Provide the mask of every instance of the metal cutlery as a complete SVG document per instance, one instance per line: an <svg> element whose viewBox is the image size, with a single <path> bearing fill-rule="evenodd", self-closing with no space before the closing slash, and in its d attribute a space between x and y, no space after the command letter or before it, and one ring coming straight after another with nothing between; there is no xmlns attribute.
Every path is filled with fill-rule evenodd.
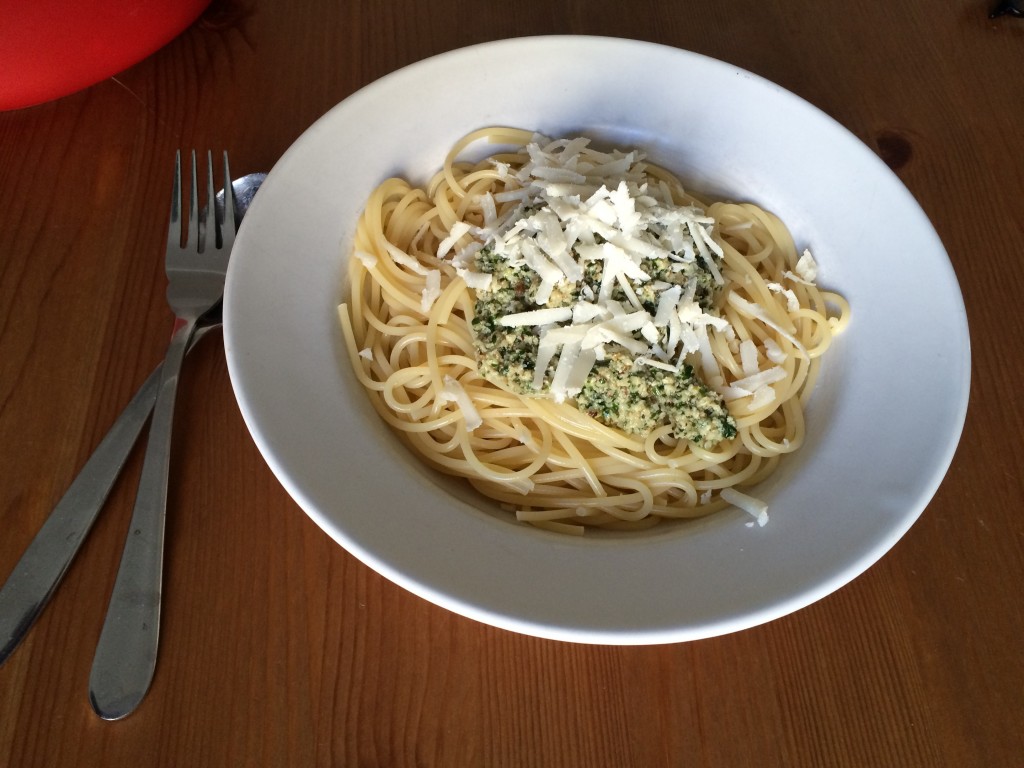
<svg viewBox="0 0 1024 768"><path fill-rule="evenodd" d="M147 379L97 447L28 547L0 590L0 666L14 652L49 600L99 514L155 403L161 371L158 367Z"/></svg>
<svg viewBox="0 0 1024 768"><path fill-rule="evenodd" d="M55 591L100 512L155 403L161 370L159 365L139 389L83 467L31 542L0 589L0 667L4 664L21 643ZM232 181L236 225L240 223L267 174L256 173ZM197 329L190 347L195 345L206 331L220 324L220 314L212 312L202 318L203 325ZM223 215L225 195L223 191L217 194L216 203L219 217Z"/></svg>
<svg viewBox="0 0 1024 768"><path fill-rule="evenodd" d="M227 184L223 219L217 222L214 205L207 205L204 236L200 237L196 165L194 151L191 164L191 193L186 245L181 247L181 173L180 152L177 156L165 264L168 280L167 300L175 315L173 332L161 373L137 496L122 557L90 674L89 697L95 712L104 719L117 720L132 712L148 691L156 666L162 590L164 535L171 438L175 401L182 361L201 317L218 306L222 298L227 264L235 233L234 204L231 186ZM207 157L207 201L214 200L213 163L210 153ZM224 152L224 179L230 179L228 160Z"/></svg>

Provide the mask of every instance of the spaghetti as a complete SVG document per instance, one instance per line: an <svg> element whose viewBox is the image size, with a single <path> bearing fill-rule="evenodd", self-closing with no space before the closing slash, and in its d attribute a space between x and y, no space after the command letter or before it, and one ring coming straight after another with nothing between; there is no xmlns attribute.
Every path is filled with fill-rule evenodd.
<svg viewBox="0 0 1024 768"><path fill-rule="evenodd" d="M462 478L529 524L579 534L590 526L629 529L648 527L668 518L693 518L735 503L765 522L764 506L738 489L756 485L805 440L804 410L830 342L849 322L849 304L839 295L816 287L816 265L809 252L799 253L781 220L753 204L699 202L670 172L646 162L640 152L596 152L585 139L555 141L518 129L489 128L466 135L450 150L443 167L423 189L395 177L372 192L358 225L348 266L349 298L338 312L353 367L379 416L431 467ZM474 163L459 159L469 146L480 140L514 147ZM644 377L645 400L608 378L609 369ZM682 394L699 398L699 407L674 408Z"/></svg>

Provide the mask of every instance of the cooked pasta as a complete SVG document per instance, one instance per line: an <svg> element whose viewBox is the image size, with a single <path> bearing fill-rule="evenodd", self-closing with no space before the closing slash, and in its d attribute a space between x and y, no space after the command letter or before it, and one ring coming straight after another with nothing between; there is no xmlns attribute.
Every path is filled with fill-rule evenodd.
<svg viewBox="0 0 1024 768"><path fill-rule="evenodd" d="M577 534L592 526L625 529L645 528L667 518L696 518L735 503L766 523L764 506L742 491L767 478L784 455L799 449L805 438L804 409L818 374L821 357L849 319L849 304L839 295L816 287L816 264L808 251L799 252L786 226L774 215L750 203L702 202L690 195L670 172L646 162L641 152L597 152L586 139L554 140L512 128L489 128L466 135L450 151L440 171L421 189L399 178L386 179L370 196L358 225L348 266L348 298L338 312L353 367L377 413L423 461L441 472L461 477L526 523ZM477 141L501 144L504 149L476 163L460 158Z"/></svg>

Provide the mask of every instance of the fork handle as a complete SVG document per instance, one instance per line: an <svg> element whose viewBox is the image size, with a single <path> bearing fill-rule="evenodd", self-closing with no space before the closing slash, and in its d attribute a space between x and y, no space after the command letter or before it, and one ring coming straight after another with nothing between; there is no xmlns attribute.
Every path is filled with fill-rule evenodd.
<svg viewBox="0 0 1024 768"><path fill-rule="evenodd" d="M179 320L163 363L139 487L121 560L90 674L90 701L97 714L105 720L116 720L132 713L147 693L155 670L159 632L168 475L175 400L182 362L195 326L195 320Z"/></svg>

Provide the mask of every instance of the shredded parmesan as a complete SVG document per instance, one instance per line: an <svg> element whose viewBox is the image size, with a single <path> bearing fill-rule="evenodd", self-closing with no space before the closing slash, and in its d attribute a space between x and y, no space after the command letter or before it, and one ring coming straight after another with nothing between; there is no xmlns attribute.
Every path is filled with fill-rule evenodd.
<svg viewBox="0 0 1024 768"><path fill-rule="evenodd" d="M447 374L444 378L444 386L439 394L438 401L443 402L454 402L462 413L467 430L471 432L482 424L482 419L468 394L459 381Z"/></svg>
<svg viewBox="0 0 1024 768"><path fill-rule="evenodd" d="M815 260L809 250L805 249L802 254L795 267L796 273L805 281L813 284L817 277L818 266Z"/></svg>
<svg viewBox="0 0 1024 768"><path fill-rule="evenodd" d="M440 287L441 277L440 270L431 270L427 272L425 279L425 286L421 294L421 309L424 314L428 314L433 304L442 292Z"/></svg>
<svg viewBox="0 0 1024 768"><path fill-rule="evenodd" d="M547 325L570 320L573 314L573 309L569 307L556 307L554 308L547 308L506 315L499 320L500 324L506 327Z"/></svg>
<svg viewBox="0 0 1024 768"><path fill-rule="evenodd" d="M474 290L487 290L490 286L493 278L491 274L487 273L482 273L467 269L456 269L457 275L462 278L468 287Z"/></svg>
<svg viewBox="0 0 1024 768"><path fill-rule="evenodd" d="M766 285L771 291L782 295L787 299L787 309L792 312L799 310L799 302L793 289L786 289L780 283L770 282Z"/></svg>
<svg viewBox="0 0 1024 768"><path fill-rule="evenodd" d="M361 261L368 270L373 269L378 264L378 259L376 255L362 250L354 250L354 255Z"/></svg>
<svg viewBox="0 0 1024 768"><path fill-rule="evenodd" d="M806 349L795 337L792 333L783 328L769 317L762 307L743 298L734 291L729 294L727 302L741 313L758 320L778 333L789 342L806 358L808 357Z"/></svg>
<svg viewBox="0 0 1024 768"><path fill-rule="evenodd" d="M759 527L763 527L769 522L768 509L768 505L763 501L755 498L730 487L722 489L720 493L721 498L730 504L746 512L752 516Z"/></svg>
<svg viewBox="0 0 1024 768"><path fill-rule="evenodd" d="M749 339L745 339L740 343L739 348L741 359L741 366L745 376L752 376L758 372L757 348L753 341Z"/></svg>
<svg viewBox="0 0 1024 768"><path fill-rule="evenodd" d="M452 226L448 236L439 243L437 253L437 258L443 258L461 238L470 232L471 225L463 221L456 221Z"/></svg>
<svg viewBox="0 0 1024 768"><path fill-rule="evenodd" d="M775 340L771 338L766 338L764 342L764 348L765 354L769 361L778 364L782 364L786 359L786 354Z"/></svg>
<svg viewBox="0 0 1024 768"><path fill-rule="evenodd" d="M665 182L647 179L642 153L600 152L589 149L587 139L549 141L539 137L525 148L530 159L514 172L506 164L495 162L498 176L506 180L506 190L479 196L482 226L458 222L438 246L437 257L448 257L457 274L472 289L487 292L494 282L491 274L473 270L473 256L486 244L493 254L516 268L527 267L536 274L535 308L496 317L497 324L507 328L533 327L537 336L537 354L533 362L532 387L539 390L549 381L549 393L557 402L577 394L596 363L625 350L636 364L678 373L686 360L698 367L705 382L727 401L749 399L743 407L752 412L774 403L777 395L772 384L786 378L782 365L788 356L776 338L806 357L806 350L782 317L730 290L725 299L732 309L769 327L776 335L760 344L749 338L740 340L727 319L697 301L697 281L668 282L664 275L702 270L708 282L724 285L720 264L724 250L713 238L714 219L698 207L676 205ZM737 357L741 376L730 382L713 349L710 330L723 334L727 345ZM784 279L812 283L818 267L807 249ZM780 283L769 283L768 289L784 298L786 312L800 308L796 292ZM437 271L428 273L422 303L427 309L439 295ZM590 287L583 278L592 262L600 262L600 283ZM665 260L655 278L648 271L653 260ZM564 305L567 291L577 294L573 304Z"/></svg>
<svg viewBox="0 0 1024 768"><path fill-rule="evenodd" d="M751 400L748 405L748 409L751 413L775 402L777 396L774 388L766 384L757 388L754 392Z"/></svg>
<svg viewBox="0 0 1024 768"><path fill-rule="evenodd" d="M651 277L641 265L645 259L669 259L675 272L700 259L716 285L725 283L717 263L724 253L712 236L714 220L698 207L675 205L664 182L647 182L641 152L599 152L589 148L587 138L551 141L539 139L525 148L530 159L514 175L523 187L480 197L484 225L475 234L487 239L495 254L515 265L527 265L540 278L534 299L539 308L498 318L499 324L506 327L534 326L541 328L534 380L536 388L542 386L548 365L558 354L560 368L556 370L552 395L559 399L571 394L574 384L585 379L592 365L606 356L605 344L616 344L647 365L678 372L685 356L700 352L706 372L721 378L721 371L712 356L706 328L728 329L727 320L705 311L694 300L693 288L661 281L651 285ZM586 263L600 261L602 279L595 296L586 291L572 307L546 307L553 295L582 282ZM469 264L456 257L455 270L471 288L487 291L491 284L488 276L468 270ZM454 227L438 248L438 257L445 257L472 228L465 225ZM643 285L647 296L653 291L658 306L654 318L643 310L644 304L638 292ZM521 204L499 220L497 205L509 202ZM507 165L495 163L500 178L513 176ZM563 328L583 328L585 335L559 333ZM624 306L612 298L617 290L625 297ZM633 317L628 322L610 322L618 317Z"/></svg>
<svg viewBox="0 0 1024 768"><path fill-rule="evenodd" d="M733 382L734 387L746 390L753 392L762 387L776 382L786 378L785 370L779 366L774 366L766 370L760 371Z"/></svg>

